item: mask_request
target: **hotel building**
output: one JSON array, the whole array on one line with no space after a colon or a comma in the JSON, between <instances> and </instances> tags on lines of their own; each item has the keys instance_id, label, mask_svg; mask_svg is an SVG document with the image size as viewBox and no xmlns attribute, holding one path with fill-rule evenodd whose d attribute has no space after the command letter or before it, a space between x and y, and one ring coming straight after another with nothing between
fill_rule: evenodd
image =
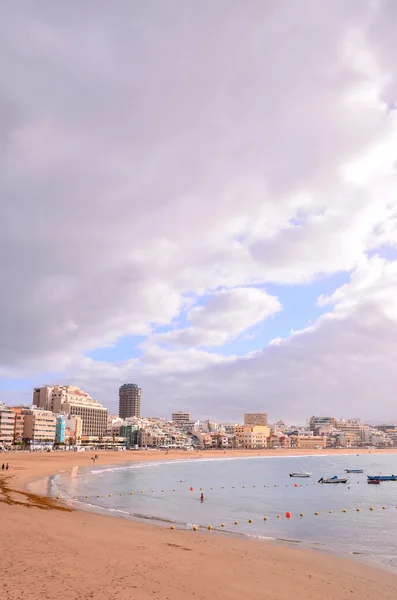
<instances>
[{"instance_id":1,"label":"hotel building","mask_svg":"<svg viewBox=\"0 0 397 600\"><path fill-rule=\"evenodd\" d=\"M34 389L33 398L33 405L56 413L64 413L70 416L77 416L81 418L82 422L82 436L94 436L98 437L106 435L108 411L104 407L85 392L74 386L42 386L44 387Z\"/></svg>"}]
</instances>

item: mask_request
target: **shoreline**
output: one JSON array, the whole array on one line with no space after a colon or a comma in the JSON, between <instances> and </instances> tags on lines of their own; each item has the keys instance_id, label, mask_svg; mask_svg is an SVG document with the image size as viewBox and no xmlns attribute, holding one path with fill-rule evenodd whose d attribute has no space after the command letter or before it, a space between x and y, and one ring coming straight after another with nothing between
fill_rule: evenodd
<instances>
[{"instance_id":1,"label":"shoreline","mask_svg":"<svg viewBox=\"0 0 397 600\"><path fill-rule=\"evenodd\" d=\"M305 546L280 540L266 542L250 537L202 533L179 529L172 531L166 527L131 519L116 518L80 509L72 510L53 499L30 494L27 487L35 481L66 471L75 466L89 466L91 454L87 452L59 452L55 453L6 453L11 471L0 475L0 516L2 523L4 544L0 559L0 569L7 574L4 600L17 600L26 593L33 599L53 597L62 588L70 600L107 597L111 600L147 599L157 597L180 599L214 598L236 600L243 595L258 600L266 593L276 600L308 598L328 600L351 598L389 600L397 596L397 576L386 569L367 565L365 559L350 554L347 561L324 548L309 549ZM96 465L111 466L124 463L182 459L199 459L199 455L186 452L135 451L131 452L98 451L99 459ZM227 458L267 456L304 456L369 453L355 449L351 451L228 451L202 451L203 458ZM57 576L41 583L42 552L46 558L46 573L50 568ZM41 548L39 552L22 552L18 542L33 548ZM371 451L371 455L397 453L388 451ZM200 571L207 573L205 578L197 577ZM4 494L5 487L8 491L9 502Z\"/></svg>"}]
</instances>

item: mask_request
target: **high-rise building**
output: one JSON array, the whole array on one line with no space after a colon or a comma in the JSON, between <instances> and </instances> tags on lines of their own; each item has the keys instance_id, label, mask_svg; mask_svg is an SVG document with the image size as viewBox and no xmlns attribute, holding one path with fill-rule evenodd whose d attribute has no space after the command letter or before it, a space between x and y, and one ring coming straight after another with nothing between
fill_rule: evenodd
<instances>
[{"instance_id":1,"label":"high-rise building","mask_svg":"<svg viewBox=\"0 0 397 600\"><path fill-rule=\"evenodd\" d=\"M265 413L248 413L244 415L244 425L249 426L267 426L268 424L267 418L267 414Z\"/></svg>"},{"instance_id":2,"label":"high-rise building","mask_svg":"<svg viewBox=\"0 0 397 600\"><path fill-rule=\"evenodd\" d=\"M130 383L124 384L119 388L119 417L123 419L131 417L140 417L141 403L141 389L135 384Z\"/></svg>"},{"instance_id":3,"label":"high-rise building","mask_svg":"<svg viewBox=\"0 0 397 600\"><path fill-rule=\"evenodd\" d=\"M82 436L89 436L98 437L106 435L108 410L86 393L75 386L60 386L44 386L40 388L35 388L33 395L33 404L40 408L51 411L56 414L63 413L70 416L79 416L82 420Z\"/></svg>"}]
</instances>

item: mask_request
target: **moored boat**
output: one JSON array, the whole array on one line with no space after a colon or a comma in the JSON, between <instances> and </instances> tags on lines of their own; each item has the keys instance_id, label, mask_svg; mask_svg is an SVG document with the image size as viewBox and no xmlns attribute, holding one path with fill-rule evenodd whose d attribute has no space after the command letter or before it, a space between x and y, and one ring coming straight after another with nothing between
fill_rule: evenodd
<instances>
[{"instance_id":1,"label":"moored boat","mask_svg":"<svg viewBox=\"0 0 397 600\"><path fill-rule=\"evenodd\" d=\"M289 476L292 477L308 478L311 477L311 473L302 471L303 472L295 472L289 473Z\"/></svg>"},{"instance_id":2,"label":"moored boat","mask_svg":"<svg viewBox=\"0 0 397 600\"><path fill-rule=\"evenodd\" d=\"M368 479L367 482L369 484L380 484L380 480L378 479Z\"/></svg>"},{"instance_id":3,"label":"moored boat","mask_svg":"<svg viewBox=\"0 0 397 600\"><path fill-rule=\"evenodd\" d=\"M372 481L376 480L383 481L397 481L397 475L378 475L374 476L367 476L368 481Z\"/></svg>"},{"instance_id":4,"label":"moored boat","mask_svg":"<svg viewBox=\"0 0 397 600\"><path fill-rule=\"evenodd\" d=\"M348 479L346 478L342 478L335 475L336 476L334 476L330 478L323 478L323 477L317 482L319 483L330 484L343 483L347 483Z\"/></svg>"},{"instance_id":5,"label":"moored boat","mask_svg":"<svg viewBox=\"0 0 397 600\"><path fill-rule=\"evenodd\" d=\"M364 469L345 469L345 472L348 473L353 473L357 474L365 472L362 470Z\"/></svg>"}]
</instances>

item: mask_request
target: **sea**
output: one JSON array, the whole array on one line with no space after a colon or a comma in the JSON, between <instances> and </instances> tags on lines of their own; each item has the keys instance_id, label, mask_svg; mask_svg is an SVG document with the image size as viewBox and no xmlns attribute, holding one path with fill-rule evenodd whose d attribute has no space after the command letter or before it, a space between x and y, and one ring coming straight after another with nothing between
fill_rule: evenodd
<instances>
[{"instance_id":1,"label":"sea","mask_svg":"<svg viewBox=\"0 0 397 600\"><path fill-rule=\"evenodd\" d=\"M206 458L204 452L202 457L156 462L133 462L115 466L108 466L97 463L56 474L47 480L48 492L82 508L115 516L153 522L169 527L192 530L194 526L210 535L223 534L253 537L359 557L392 570L397 570L397 482L383 482L379 485L367 485L367 475L397 474L397 455L389 454L235 457ZM320 477L345 476L344 469L364 469L364 474L348 474L348 484L318 484ZM290 478L289 472L306 471L312 474L310 479ZM199 500L202 492L205 501Z\"/></svg>"}]
</instances>

